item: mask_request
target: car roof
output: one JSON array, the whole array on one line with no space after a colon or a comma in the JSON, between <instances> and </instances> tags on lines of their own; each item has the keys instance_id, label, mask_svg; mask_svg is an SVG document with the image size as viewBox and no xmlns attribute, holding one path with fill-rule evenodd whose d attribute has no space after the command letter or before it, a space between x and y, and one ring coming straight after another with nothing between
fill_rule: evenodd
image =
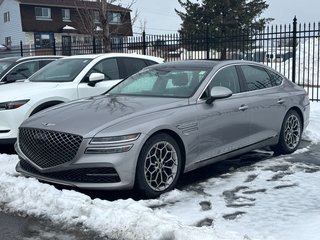
<instances>
[{"instance_id":1,"label":"car roof","mask_svg":"<svg viewBox=\"0 0 320 240\"><path fill-rule=\"evenodd\" d=\"M168 62L159 65L150 66L149 68L159 68L174 67L189 68L196 67L194 68L201 67L212 68L217 67L219 68L224 66L236 64L240 65L247 64L260 66L265 68L269 67L265 65L257 62L252 61L238 60L221 60L213 59L211 60L187 60Z\"/></svg>"},{"instance_id":2,"label":"car roof","mask_svg":"<svg viewBox=\"0 0 320 240\"><path fill-rule=\"evenodd\" d=\"M21 62L29 60L44 59L58 59L63 57L64 56L54 55L42 55L40 56L35 56L19 57L8 57L0 59L0 63L1 61L10 62Z\"/></svg>"},{"instance_id":3,"label":"car roof","mask_svg":"<svg viewBox=\"0 0 320 240\"><path fill-rule=\"evenodd\" d=\"M167 62L160 65L156 65L149 67L152 68L162 68L179 67L184 68L201 67L212 68L221 62L222 61L212 60L182 60L184 61L179 61Z\"/></svg>"},{"instance_id":4,"label":"car roof","mask_svg":"<svg viewBox=\"0 0 320 240\"><path fill-rule=\"evenodd\" d=\"M67 59L84 59L82 58L92 59L108 57L126 57L146 59L155 61L159 62L163 62L164 60L164 59L157 57L146 55L137 54L119 53L103 53L101 54L91 54L77 55L66 57L64 58Z\"/></svg>"}]
</instances>

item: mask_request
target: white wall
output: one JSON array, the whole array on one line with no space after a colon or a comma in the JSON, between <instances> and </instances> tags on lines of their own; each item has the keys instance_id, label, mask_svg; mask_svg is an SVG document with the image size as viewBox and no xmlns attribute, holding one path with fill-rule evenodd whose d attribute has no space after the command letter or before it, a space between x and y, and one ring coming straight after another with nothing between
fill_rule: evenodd
<instances>
[{"instance_id":1,"label":"white wall","mask_svg":"<svg viewBox=\"0 0 320 240\"><path fill-rule=\"evenodd\" d=\"M4 44L5 42L5 38L7 37L11 37L11 46L15 46L20 45L20 41L26 42L25 41L25 33L22 32L22 28L20 10L18 1L14 0L3 0L1 4L0 5L0 44ZM10 13L10 22L8 22L4 23L4 13L9 11Z\"/></svg>"}]
</instances>

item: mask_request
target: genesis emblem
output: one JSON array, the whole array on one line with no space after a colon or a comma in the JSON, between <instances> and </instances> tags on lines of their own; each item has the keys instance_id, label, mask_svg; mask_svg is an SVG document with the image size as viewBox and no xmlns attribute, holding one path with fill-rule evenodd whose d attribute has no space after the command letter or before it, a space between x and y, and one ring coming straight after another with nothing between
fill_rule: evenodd
<instances>
[{"instance_id":1,"label":"genesis emblem","mask_svg":"<svg viewBox=\"0 0 320 240\"><path fill-rule=\"evenodd\" d=\"M41 124L48 127L49 126L56 126L56 124L50 123L43 123Z\"/></svg>"}]
</instances>

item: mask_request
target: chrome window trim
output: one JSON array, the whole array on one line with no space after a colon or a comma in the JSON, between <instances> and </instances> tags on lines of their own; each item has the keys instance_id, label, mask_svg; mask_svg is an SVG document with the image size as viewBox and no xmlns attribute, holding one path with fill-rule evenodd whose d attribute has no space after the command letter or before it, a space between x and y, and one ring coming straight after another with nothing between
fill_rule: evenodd
<instances>
[{"instance_id":1,"label":"chrome window trim","mask_svg":"<svg viewBox=\"0 0 320 240\"><path fill-rule=\"evenodd\" d=\"M198 96L197 103L205 101L204 99L201 99L201 97L209 85L216 75L218 73L223 69L227 67L234 66L241 66L245 65L261 67L267 70L267 68L265 68L259 65L252 63L244 63L242 64L238 63L234 63L222 67L217 71L214 74L205 86L201 92L202 93ZM282 81L280 85L270 87L266 88L249 91L241 92L232 94L232 96L236 95L239 96L239 94L240 94L263 91L267 89L272 89L278 87L283 86L285 77L282 75L277 73L278 75L282 77ZM269 70L274 72L276 70L274 70L270 68ZM266 67L268 67L267 65Z\"/></svg>"}]
</instances>

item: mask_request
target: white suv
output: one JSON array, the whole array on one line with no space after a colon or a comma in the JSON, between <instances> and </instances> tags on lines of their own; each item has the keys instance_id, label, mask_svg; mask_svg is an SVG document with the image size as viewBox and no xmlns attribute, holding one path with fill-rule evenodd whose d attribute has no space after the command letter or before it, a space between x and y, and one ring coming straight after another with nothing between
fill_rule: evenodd
<instances>
[{"instance_id":1,"label":"white suv","mask_svg":"<svg viewBox=\"0 0 320 240\"><path fill-rule=\"evenodd\" d=\"M110 54L88 55L82 55L63 58L55 61L47 65L37 72L24 82L18 82L10 84L0 85L0 144L11 144L15 142L17 135L18 128L24 120L33 114L51 106L68 101L91 96L98 95L103 93L123 79L139 71L143 68L147 66L163 62L163 59L149 56L133 54L109 53Z\"/></svg>"}]
</instances>

